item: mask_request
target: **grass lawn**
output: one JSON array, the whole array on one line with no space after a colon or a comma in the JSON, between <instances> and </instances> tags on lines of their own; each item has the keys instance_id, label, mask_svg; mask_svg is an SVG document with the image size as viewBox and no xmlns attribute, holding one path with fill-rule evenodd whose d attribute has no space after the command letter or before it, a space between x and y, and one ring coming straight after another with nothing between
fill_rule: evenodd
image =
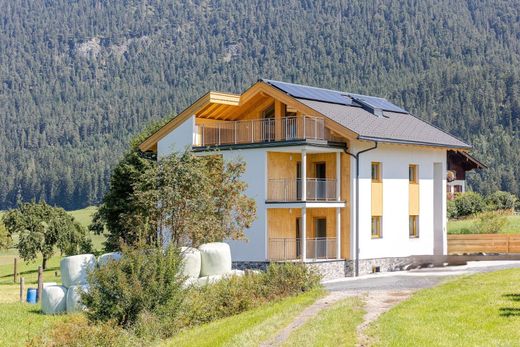
<instances>
[{"instance_id":1,"label":"grass lawn","mask_svg":"<svg viewBox=\"0 0 520 347\"><path fill-rule=\"evenodd\" d=\"M518 346L520 339L520 269L513 269L491 273L474 275L461 278L431 289L422 290L415 294L411 299L400 304L380 317L369 329L369 334L374 340L374 346Z\"/></svg>"},{"instance_id":2,"label":"grass lawn","mask_svg":"<svg viewBox=\"0 0 520 347\"><path fill-rule=\"evenodd\" d=\"M50 329L53 325L66 319L66 316L46 316L39 313L40 308L39 305L34 305L18 303L0 304L0 346L6 347L13 346L23 346L34 337Z\"/></svg>"},{"instance_id":3,"label":"grass lawn","mask_svg":"<svg viewBox=\"0 0 520 347\"><path fill-rule=\"evenodd\" d=\"M477 219L471 218L455 220L448 220L448 234L470 234L472 229L474 229L473 225ZM512 215L507 217L508 223L504 229L499 233L509 234L513 234L520 233L520 215Z\"/></svg>"},{"instance_id":4,"label":"grass lawn","mask_svg":"<svg viewBox=\"0 0 520 347\"><path fill-rule=\"evenodd\" d=\"M324 291L314 291L297 296L292 297L251 310L238 315L226 318L184 331L163 345L167 346L177 347L186 346L194 347L199 346L257 346L263 341L268 339L281 329L291 322L298 313L324 295Z\"/></svg>"},{"instance_id":5,"label":"grass lawn","mask_svg":"<svg viewBox=\"0 0 520 347\"><path fill-rule=\"evenodd\" d=\"M356 327L362 323L364 313L362 300L358 297L352 297L343 300L322 311L315 317L294 331L283 346L356 346Z\"/></svg>"}]
</instances>

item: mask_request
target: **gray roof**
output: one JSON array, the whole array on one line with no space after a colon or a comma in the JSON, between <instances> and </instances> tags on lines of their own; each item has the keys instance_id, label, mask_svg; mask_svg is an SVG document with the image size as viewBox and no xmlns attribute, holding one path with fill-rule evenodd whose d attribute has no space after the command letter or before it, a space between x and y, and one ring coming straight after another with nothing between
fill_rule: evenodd
<instances>
[{"instance_id":1,"label":"gray roof","mask_svg":"<svg viewBox=\"0 0 520 347\"><path fill-rule=\"evenodd\" d=\"M471 148L471 146L449 134L430 124L419 119L408 113L382 111L382 116L378 116L362 107L344 105L307 99L297 98L297 100L313 109L357 134L359 139L396 143L425 145L454 148Z\"/></svg>"}]
</instances>

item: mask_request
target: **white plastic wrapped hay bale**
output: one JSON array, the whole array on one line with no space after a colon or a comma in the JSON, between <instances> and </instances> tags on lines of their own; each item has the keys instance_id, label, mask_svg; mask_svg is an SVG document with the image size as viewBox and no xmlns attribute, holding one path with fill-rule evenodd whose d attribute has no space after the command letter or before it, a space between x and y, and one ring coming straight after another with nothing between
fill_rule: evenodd
<instances>
[{"instance_id":1,"label":"white plastic wrapped hay bale","mask_svg":"<svg viewBox=\"0 0 520 347\"><path fill-rule=\"evenodd\" d=\"M241 270L238 270L234 269L224 275L229 278L230 277L235 276L240 277L245 275L245 271Z\"/></svg>"},{"instance_id":2,"label":"white plastic wrapped hay bale","mask_svg":"<svg viewBox=\"0 0 520 347\"><path fill-rule=\"evenodd\" d=\"M81 292L88 292L88 285L75 285L67 288L66 299L66 309L67 313L71 313L83 310L86 308L81 302Z\"/></svg>"},{"instance_id":3,"label":"white plastic wrapped hay bale","mask_svg":"<svg viewBox=\"0 0 520 347\"><path fill-rule=\"evenodd\" d=\"M181 247L181 255L183 262L183 267L180 275L186 276L189 278L199 278L201 271L201 254L199 250L195 248L189 247Z\"/></svg>"},{"instance_id":4,"label":"white plastic wrapped hay bale","mask_svg":"<svg viewBox=\"0 0 520 347\"><path fill-rule=\"evenodd\" d=\"M200 276L203 277L205 276L220 275L230 272L232 264L231 259L231 255L230 248L228 244L219 242L209 243L199 246L199 250L201 253L201 271Z\"/></svg>"},{"instance_id":5,"label":"white plastic wrapped hay bale","mask_svg":"<svg viewBox=\"0 0 520 347\"><path fill-rule=\"evenodd\" d=\"M66 257L61 260L60 265L61 277L63 285L67 288L74 285L78 285L87 283L87 273L94 268L96 263L96 259L94 255L90 254L79 255Z\"/></svg>"},{"instance_id":6,"label":"white plastic wrapped hay bale","mask_svg":"<svg viewBox=\"0 0 520 347\"><path fill-rule=\"evenodd\" d=\"M209 284L213 284L218 282L226 277L226 275L209 275L211 276L206 276L195 279L191 281L191 285L198 287L200 287L205 286Z\"/></svg>"},{"instance_id":7,"label":"white plastic wrapped hay bale","mask_svg":"<svg viewBox=\"0 0 520 347\"><path fill-rule=\"evenodd\" d=\"M63 286L51 285L43 288L41 300L41 304L42 312L47 315L52 314L58 314L62 313L66 311L66 295L67 289Z\"/></svg>"},{"instance_id":8,"label":"white plastic wrapped hay bale","mask_svg":"<svg viewBox=\"0 0 520 347\"><path fill-rule=\"evenodd\" d=\"M121 258L122 254L119 252L109 252L111 253L106 253L99 256L97 261L99 267L106 265L108 262L113 261L117 261Z\"/></svg>"},{"instance_id":9,"label":"white plastic wrapped hay bale","mask_svg":"<svg viewBox=\"0 0 520 347\"><path fill-rule=\"evenodd\" d=\"M55 282L44 282L43 284L43 288L44 288L48 286L55 286L58 284Z\"/></svg>"}]
</instances>

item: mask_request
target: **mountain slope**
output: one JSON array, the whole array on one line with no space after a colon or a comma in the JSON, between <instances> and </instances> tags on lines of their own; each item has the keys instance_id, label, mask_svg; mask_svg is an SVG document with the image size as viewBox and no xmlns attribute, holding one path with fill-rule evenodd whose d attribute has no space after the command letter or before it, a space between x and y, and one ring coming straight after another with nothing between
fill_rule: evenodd
<instances>
[{"instance_id":1,"label":"mountain slope","mask_svg":"<svg viewBox=\"0 0 520 347\"><path fill-rule=\"evenodd\" d=\"M76 208L99 202L107 187L110 171L125 148L130 137L144 128L148 121L175 114L209 89L238 92L263 77L386 97L424 119L474 144L474 153L491 168L470 178L473 188L485 192L498 189L520 192L520 1L378 1L290 1L272 0L256 3L252 1L176 1L175 5L161 1L40 1L0 0L0 130L0 209L13 206L18 196L24 199L41 198L67 208Z\"/></svg>"}]
</instances>

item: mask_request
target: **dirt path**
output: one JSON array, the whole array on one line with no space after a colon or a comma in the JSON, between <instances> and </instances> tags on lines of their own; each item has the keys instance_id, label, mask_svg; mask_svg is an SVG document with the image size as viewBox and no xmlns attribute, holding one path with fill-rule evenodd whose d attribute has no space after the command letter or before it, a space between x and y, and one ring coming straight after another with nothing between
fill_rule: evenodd
<instances>
[{"instance_id":1,"label":"dirt path","mask_svg":"<svg viewBox=\"0 0 520 347\"><path fill-rule=\"evenodd\" d=\"M329 293L326 297L319 299L313 304L300 313L290 324L279 332L276 336L260 345L261 347L274 346L278 346L282 344L286 341L291 333L298 328L304 324L318 314L321 310L325 309L344 298L351 296L355 296L355 294L343 291Z\"/></svg>"},{"instance_id":2,"label":"dirt path","mask_svg":"<svg viewBox=\"0 0 520 347\"><path fill-rule=\"evenodd\" d=\"M357 328L357 335L358 339L357 346L362 347L366 347L370 345L370 339L365 333L368 326L382 314L397 304L409 298L414 291L412 290L402 290L398 291L375 291L363 292L335 291L330 293L325 297L318 300L299 314L292 322L271 339L259 345L263 347L280 346L289 338L290 334L318 314L321 310L326 309L335 303L347 297L358 296L362 296L364 303L364 308L366 312L363 321Z\"/></svg>"},{"instance_id":3,"label":"dirt path","mask_svg":"<svg viewBox=\"0 0 520 347\"><path fill-rule=\"evenodd\" d=\"M399 291L372 291L365 293L364 301L365 303L364 308L366 312L363 321L357 328L357 336L358 338L357 347L365 347L370 346L370 339L366 334L366 328L383 313L387 311L399 303L409 298L414 291L412 290L403 290Z\"/></svg>"}]
</instances>

